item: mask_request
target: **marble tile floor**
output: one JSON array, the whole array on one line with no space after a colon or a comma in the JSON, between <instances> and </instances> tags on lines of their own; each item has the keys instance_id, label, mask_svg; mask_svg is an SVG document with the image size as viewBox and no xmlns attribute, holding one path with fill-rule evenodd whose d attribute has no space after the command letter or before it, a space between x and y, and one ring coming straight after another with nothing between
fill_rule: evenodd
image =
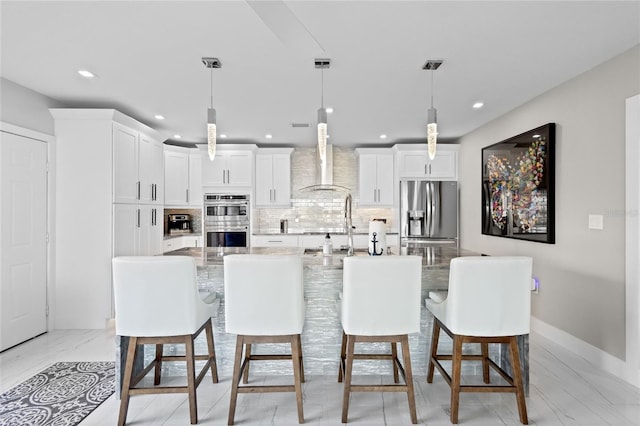
<instances>
[{"instance_id":1,"label":"marble tile floor","mask_svg":"<svg viewBox=\"0 0 640 426\"><path fill-rule=\"evenodd\" d=\"M530 343L531 369L531 388L527 403L530 425L640 425L640 390L607 373L596 369L586 361L536 334L532 334ZM102 330L76 330L56 331L48 333L0 354L0 391L4 391L58 361L93 361L114 359L114 335L112 330ZM286 393L239 395L236 417L236 425L297 425L295 395ZM349 417L349 424L376 425L410 425L406 396L401 393L360 393L352 396ZM127 425L189 425L187 396L167 394L136 396L131 399ZM467 425L519 425L515 396L509 394L462 394L459 416L460 423ZM311 375L304 385L304 406L306 425L340 425L342 387L333 376ZM420 424L449 425L449 387L437 374L433 384L427 384L424 376L418 375L414 377L418 419ZM198 389L199 425L226 425L228 411L230 377L223 375L219 384L214 385L207 376ZM116 425L119 401L112 396L84 420L83 425ZM386 381L386 376L370 375L356 378L362 383ZM291 378L256 376L254 380L273 383Z\"/></svg>"}]
</instances>

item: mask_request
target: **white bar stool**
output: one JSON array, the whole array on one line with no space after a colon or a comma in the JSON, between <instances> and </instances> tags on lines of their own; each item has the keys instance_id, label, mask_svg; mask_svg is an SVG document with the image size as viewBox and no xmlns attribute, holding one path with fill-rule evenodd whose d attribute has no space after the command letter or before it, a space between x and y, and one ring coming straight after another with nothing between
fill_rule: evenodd
<instances>
[{"instance_id":1,"label":"white bar stool","mask_svg":"<svg viewBox=\"0 0 640 426\"><path fill-rule=\"evenodd\" d=\"M432 384L435 365L451 388L451 423L458 424L459 392L515 392L521 424L528 424L517 339L518 335L528 334L530 330L530 302L532 271L532 259L528 257L473 256L452 259L450 264L449 289L443 301L439 293L425 300L426 306L435 316L428 369L427 382ZM461 385L461 361L482 361L484 385ZM488 357L488 343L508 344L511 361L512 377ZM444 330L453 340L453 354L437 354L440 330ZM463 343L481 343L481 355L462 355ZM508 385L490 385L489 366L498 372ZM452 361L452 375L448 374L441 364L442 360Z\"/></svg>"},{"instance_id":2,"label":"white bar stool","mask_svg":"<svg viewBox=\"0 0 640 426\"><path fill-rule=\"evenodd\" d=\"M241 254L224 256L224 276L226 332L237 334L228 423L233 426L238 393L283 392L296 392L296 397L299 423L304 423L302 392L304 377L301 341L301 334L304 323L304 314L303 264L301 256L263 255L250 255ZM294 377L294 385L271 386L239 385L242 377L244 385L248 383L249 369L250 362L258 360L292 360ZM291 355L259 355L251 353L251 345L261 343L289 343L291 347Z\"/></svg>"},{"instance_id":3,"label":"white bar stool","mask_svg":"<svg viewBox=\"0 0 640 426\"><path fill-rule=\"evenodd\" d=\"M203 302L198 291L196 279L196 266L193 258L186 256L140 256L136 257L117 257L112 260L114 290L116 335L129 336L128 350L125 364L118 425L125 425L131 395L147 394L188 393L191 425L198 423L196 389L210 368L213 382L218 382L214 342L211 320L217 305ZM185 361L187 366L187 386L160 386L162 362ZM142 349L146 343L156 345L155 358L134 377L133 365L138 349ZM194 340L203 330L206 334L208 355L194 355ZM163 344L185 344L185 356L163 356ZM153 367L154 369L154 387L135 387ZM195 372L195 360L206 361L196 378Z\"/></svg>"},{"instance_id":4,"label":"white bar stool","mask_svg":"<svg viewBox=\"0 0 640 426\"><path fill-rule=\"evenodd\" d=\"M408 338L408 334L419 332L420 327L421 271L421 256L366 256L364 257L348 257L344 258L343 283L343 296L341 304L341 319L343 330L341 353L341 364L338 381L344 383L342 422L346 423L348 419L350 392L407 392L411 422L417 424L415 400ZM394 384L380 385L362 385L352 384L352 375L353 363L355 359L391 360L393 366ZM357 342L386 342L391 344L391 354L355 354L355 346ZM401 344L403 363L398 358L397 343ZM403 376L404 384L399 383L398 371Z\"/></svg>"}]
</instances>

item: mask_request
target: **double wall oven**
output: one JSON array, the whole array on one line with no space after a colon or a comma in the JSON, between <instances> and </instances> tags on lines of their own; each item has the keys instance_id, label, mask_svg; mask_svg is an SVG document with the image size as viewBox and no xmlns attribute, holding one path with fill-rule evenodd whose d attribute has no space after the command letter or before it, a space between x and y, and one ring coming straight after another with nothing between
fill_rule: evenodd
<instances>
[{"instance_id":1,"label":"double wall oven","mask_svg":"<svg viewBox=\"0 0 640 426\"><path fill-rule=\"evenodd\" d=\"M248 247L249 237L250 216L249 214L250 210L249 195L215 194L205 194L203 206L204 220L204 247L209 248L242 247Z\"/></svg>"}]
</instances>

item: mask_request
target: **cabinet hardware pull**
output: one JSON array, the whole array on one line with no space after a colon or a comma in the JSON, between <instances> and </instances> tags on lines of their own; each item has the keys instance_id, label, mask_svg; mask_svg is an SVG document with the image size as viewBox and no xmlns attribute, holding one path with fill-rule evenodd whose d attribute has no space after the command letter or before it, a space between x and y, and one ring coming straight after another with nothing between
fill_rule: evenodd
<instances>
[{"instance_id":1,"label":"cabinet hardware pull","mask_svg":"<svg viewBox=\"0 0 640 426\"><path fill-rule=\"evenodd\" d=\"M137 198L135 199L140 200L141 198L141 182L139 181L137 181Z\"/></svg>"},{"instance_id":2,"label":"cabinet hardware pull","mask_svg":"<svg viewBox=\"0 0 640 426\"><path fill-rule=\"evenodd\" d=\"M273 192L273 201L275 204L276 200L276 190L274 187Z\"/></svg>"},{"instance_id":3,"label":"cabinet hardware pull","mask_svg":"<svg viewBox=\"0 0 640 426\"><path fill-rule=\"evenodd\" d=\"M227 184L230 184L230 171L228 170L226 171L227 175Z\"/></svg>"},{"instance_id":4,"label":"cabinet hardware pull","mask_svg":"<svg viewBox=\"0 0 640 426\"><path fill-rule=\"evenodd\" d=\"M189 203L189 189L184 190L186 191L186 202Z\"/></svg>"},{"instance_id":5,"label":"cabinet hardware pull","mask_svg":"<svg viewBox=\"0 0 640 426\"><path fill-rule=\"evenodd\" d=\"M137 209L137 227L140 228L140 209Z\"/></svg>"},{"instance_id":6,"label":"cabinet hardware pull","mask_svg":"<svg viewBox=\"0 0 640 426\"><path fill-rule=\"evenodd\" d=\"M155 184L152 184L152 200L155 201L157 200L157 184L153 183Z\"/></svg>"},{"instance_id":7,"label":"cabinet hardware pull","mask_svg":"<svg viewBox=\"0 0 640 426\"><path fill-rule=\"evenodd\" d=\"M156 226L156 210L157 209L153 208L151 213L151 224L152 226Z\"/></svg>"}]
</instances>

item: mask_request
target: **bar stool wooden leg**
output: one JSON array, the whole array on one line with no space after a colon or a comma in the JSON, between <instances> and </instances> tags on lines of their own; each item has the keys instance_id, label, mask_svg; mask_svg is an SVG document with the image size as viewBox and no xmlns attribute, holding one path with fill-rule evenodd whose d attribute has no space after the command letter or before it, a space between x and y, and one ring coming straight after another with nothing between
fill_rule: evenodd
<instances>
[{"instance_id":1,"label":"bar stool wooden leg","mask_svg":"<svg viewBox=\"0 0 640 426\"><path fill-rule=\"evenodd\" d=\"M528 425L528 420L522 378L518 345L516 336L511 336L509 343L511 359L513 383L516 388L516 397L520 420L522 424Z\"/></svg>"},{"instance_id":2,"label":"bar stool wooden leg","mask_svg":"<svg viewBox=\"0 0 640 426\"><path fill-rule=\"evenodd\" d=\"M304 423L303 405L302 388L302 374L303 376L301 358L302 360L300 334L292 335L291 340L292 361L294 374L294 384L296 396L298 416L298 420L300 424Z\"/></svg>"},{"instance_id":3,"label":"bar stool wooden leg","mask_svg":"<svg viewBox=\"0 0 640 426\"><path fill-rule=\"evenodd\" d=\"M432 384L434 372L434 364L437 354L438 344L440 332L440 324L438 320L434 317L431 345L430 356L428 366L427 382Z\"/></svg>"},{"instance_id":4,"label":"bar stool wooden leg","mask_svg":"<svg viewBox=\"0 0 640 426\"><path fill-rule=\"evenodd\" d=\"M130 397L129 391L131 384L133 373L133 366L136 354L137 341L137 337L129 337L128 349L127 352L125 366L123 382L121 393L121 398L118 422L118 426L122 426L125 424Z\"/></svg>"},{"instance_id":5,"label":"bar stool wooden leg","mask_svg":"<svg viewBox=\"0 0 640 426\"><path fill-rule=\"evenodd\" d=\"M450 417L451 423L456 424L458 423L458 414L461 379L462 344L463 342L462 337L454 334L453 339L452 373L451 378L451 412Z\"/></svg>"},{"instance_id":6,"label":"bar stool wooden leg","mask_svg":"<svg viewBox=\"0 0 640 426\"><path fill-rule=\"evenodd\" d=\"M197 401L195 377L195 366L194 347L193 336L187 336L185 339L185 357L187 369L187 382L191 424L197 424L198 420L197 409Z\"/></svg>"},{"instance_id":7,"label":"bar stool wooden leg","mask_svg":"<svg viewBox=\"0 0 640 426\"><path fill-rule=\"evenodd\" d=\"M391 342L391 346L392 360L393 371L394 383L399 383L398 365L397 364L395 360L398 359L397 356L398 353L397 348L397 343L395 342ZM403 356L404 354L404 346L403 348Z\"/></svg>"},{"instance_id":8,"label":"bar stool wooden leg","mask_svg":"<svg viewBox=\"0 0 640 426\"><path fill-rule=\"evenodd\" d=\"M401 346L403 357L404 366L405 372L405 377L407 389L407 394L411 420L413 424L417 424L417 419L415 398L413 382L412 369L411 365L409 344L408 335L403 335L401 341Z\"/></svg>"},{"instance_id":9,"label":"bar stool wooden leg","mask_svg":"<svg viewBox=\"0 0 640 426\"><path fill-rule=\"evenodd\" d=\"M163 351L163 344L156 344L155 357L154 364L155 362L154 375L154 385L159 385L161 380L162 361Z\"/></svg>"},{"instance_id":10,"label":"bar stool wooden leg","mask_svg":"<svg viewBox=\"0 0 640 426\"><path fill-rule=\"evenodd\" d=\"M346 357L347 337L346 335L343 331L342 336L341 350L340 361L338 379L339 384L343 381L343 377L346 366Z\"/></svg>"},{"instance_id":11,"label":"bar stool wooden leg","mask_svg":"<svg viewBox=\"0 0 640 426\"><path fill-rule=\"evenodd\" d=\"M251 353L252 345L250 344L246 344L245 347L244 365L243 384L248 384L249 370L251 358Z\"/></svg>"},{"instance_id":12,"label":"bar stool wooden leg","mask_svg":"<svg viewBox=\"0 0 640 426\"><path fill-rule=\"evenodd\" d=\"M342 423L347 423L350 395L351 391L352 371L354 355L354 350L355 346L356 336L351 336L347 336L346 363L344 382L343 404L342 415Z\"/></svg>"},{"instance_id":13,"label":"bar stool wooden leg","mask_svg":"<svg viewBox=\"0 0 640 426\"><path fill-rule=\"evenodd\" d=\"M228 425L234 425L234 419L236 406L238 391L238 385L241 379L241 366L243 347L244 347L243 340L243 336L238 335L236 341L236 345L234 361L234 367L233 371L231 391L229 412L228 417Z\"/></svg>"},{"instance_id":14,"label":"bar stool wooden leg","mask_svg":"<svg viewBox=\"0 0 640 426\"><path fill-rule=\"evenodd\" d=\"M485 384L489 384L490 382L489 369L489 360L488 343L481 343L482 366L483 368L483 380Z\"/></svg>"},{"instance_id":15,"label":"bar stool wooden leg","mask_svg":"<svg viewBox=\"0 0 640 426\"><path fill-rule=\"evenodd\" d=\"M213 330L211 321L208 321L205 327L206 338L207 342L208 351L208 355L210 362L210 366L212 377L213 383L218 383L219 380L217 370L217 361L215 353L215 348Z\"/></svg>"},{"instance_id":16,"label":"bar stool wooden leg","mask_svg":"<svg viewBox=\"0 0 640 426\"><path fill-rule=\"evenodd\" d=\"M297 343L298 347L298 362L300 367L300 371L301 383L304 383L305 381L304 368L304 364L302 352L301 337L302 336L298 335Z\"/></svg>"}]
</instances>

